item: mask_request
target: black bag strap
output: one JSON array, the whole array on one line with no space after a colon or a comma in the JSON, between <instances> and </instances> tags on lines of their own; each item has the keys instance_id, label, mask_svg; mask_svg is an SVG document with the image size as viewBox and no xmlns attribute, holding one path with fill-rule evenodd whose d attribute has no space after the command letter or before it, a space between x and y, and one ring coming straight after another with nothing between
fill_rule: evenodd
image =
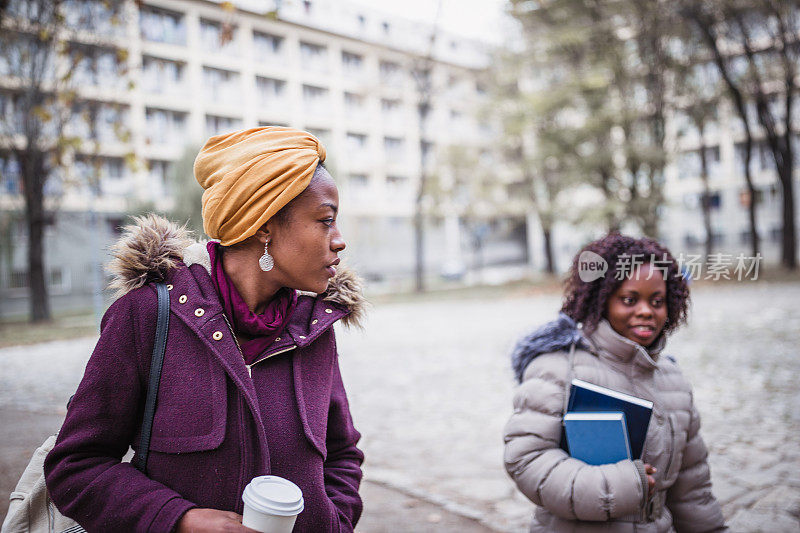
<instances>
[{"instance_id":1,"label":"black bag strap","mask_svg":"<svg viewBox=\"0 0 800 533\"><path fill-rule=\"evenodd\" d=\"M155 283L158 299L158 317L151 363L148 387L141 430L141 439L137 457L136 468L146 475L147 471L147 462L157 398L166 345L169 320L169 310L170 306L168 289L163 282Z\"/></svg>"}]
</instances>

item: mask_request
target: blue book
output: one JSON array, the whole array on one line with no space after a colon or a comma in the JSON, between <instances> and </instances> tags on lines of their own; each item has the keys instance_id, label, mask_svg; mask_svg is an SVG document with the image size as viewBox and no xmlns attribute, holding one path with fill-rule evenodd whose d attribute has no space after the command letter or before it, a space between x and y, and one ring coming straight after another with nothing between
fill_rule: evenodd
<instances>
[{"instance_id":1,"label":"blue book","mask_svg":"<svg viewBox=\"0 0 800 533\"><path fill-rule=\"evenodd\" d=\"M653 407L653 402L633 396L577 379L572 379L570 395L567 412L623 412L625 416L625 421L632 459L637 459L641 458Z\"/></svg>"},{"instance_id":2,"label":"blue book","mask_svg":"<svg viewBox=\"0 0 800 533\"><path fill-rule=\"evenodd\" d=\"M612 463L631 458L631 453L625 421L625 415L621 412L568 412L564 418L565 432L570 455L591 465L599 465Z\"/></svg>"}]
</instances>

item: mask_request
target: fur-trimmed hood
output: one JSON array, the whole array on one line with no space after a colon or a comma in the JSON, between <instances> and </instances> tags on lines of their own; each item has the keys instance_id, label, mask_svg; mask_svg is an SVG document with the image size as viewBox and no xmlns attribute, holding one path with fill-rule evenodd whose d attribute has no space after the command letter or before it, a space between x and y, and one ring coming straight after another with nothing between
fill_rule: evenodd
<instances>
[{"instance_id":1,"label":"fur-trimmed hood","mask_svg":"<svg viewBox=\"0 0 800 533\"><path fill-rule=\"evenodd\" d=\"M109 287L116 291L117 298L148 283L166 280L169 271L184 265L201 264L210 274L211 268L210 261L205 243L194 241L186 229L158 215L149 214L139 217L134 217L134 224L126 226L121 237L111 249L113 257L107 268L113 277ZM355 272L345 265L340 265L335 276L331 279L325 292L319 295L325 300L341 305L350 312L341 321L347 326L361 327L367 304L363 294L363 283Z\"/></svg>"},{"instance_id":2,"label":"fur-trimmed hood","mask_svg":"<svg viewBox=\"0 0 800 533\"><path fill-rule=\"evenodd\" d=\"M650 347L643 347L615 332L605 319L592 332L587 332L565 313L560 312L557 319L542 326L520 340L512 352L512 365L517 381L521 383L526 368L533 359L545 353L567 351L575 344L576 349L583 349L596 355L604 350L624 359L639 354L641 362L646 362L645 366L654 366L666 343L666 338L663 331ZM674 364L678 361L672 356L666 355Z\"/></svg>"},{"instance_id":3,"label":"fur-trimmed hood","mask_svg":"<svg viewBox=\"0 0 800 533\"><path fill-rule=\"evenodd\" d=\"M582 331L572 318L562 312L557 319L542 326L520 340L515 347L511 355L513 368L517 381L521 383L525 369L532 360L542 354L568 349L574 342L577 348L590 349L589 344L583 336Z\"/></svg>"}]
</instances>

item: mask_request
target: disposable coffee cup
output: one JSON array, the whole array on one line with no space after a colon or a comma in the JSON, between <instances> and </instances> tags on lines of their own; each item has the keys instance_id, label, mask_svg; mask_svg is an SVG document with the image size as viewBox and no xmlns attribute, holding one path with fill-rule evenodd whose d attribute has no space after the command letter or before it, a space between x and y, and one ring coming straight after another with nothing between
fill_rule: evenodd
<instances>
[{"instance_id":1,"label":"disposable coffee cup","mask_svg":"<svg viewBox=\"0 0 800 533\"><path fill-rule=\"evenodd\" d=\"M242 525L263 533L291 533L297 516L304 510L304 501L301 489L290 481L277 476L266 475L253 478L244 491L242 498L244 502L244 508Z\"/></svg>"}]
</instances>

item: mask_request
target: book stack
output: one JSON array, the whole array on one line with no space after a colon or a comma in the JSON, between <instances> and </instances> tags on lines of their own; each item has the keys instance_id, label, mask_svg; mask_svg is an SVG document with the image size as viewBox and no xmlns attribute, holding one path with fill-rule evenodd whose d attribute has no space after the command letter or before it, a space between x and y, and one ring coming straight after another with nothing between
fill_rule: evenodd
<instances>
[{"instance_id":1,"label":"book stack","mask_svg":"<svg viewBox=\"0 0 800 533\"><path fill-rule=\"evenodd\" d=\"M573 379L571 386L568 407L564 417L564 428L567 450L571 456L593 465L613 463L627 459L637 459L641 457L653 407L653 402L577 379Z\"/></svg>"}]
</instances>

